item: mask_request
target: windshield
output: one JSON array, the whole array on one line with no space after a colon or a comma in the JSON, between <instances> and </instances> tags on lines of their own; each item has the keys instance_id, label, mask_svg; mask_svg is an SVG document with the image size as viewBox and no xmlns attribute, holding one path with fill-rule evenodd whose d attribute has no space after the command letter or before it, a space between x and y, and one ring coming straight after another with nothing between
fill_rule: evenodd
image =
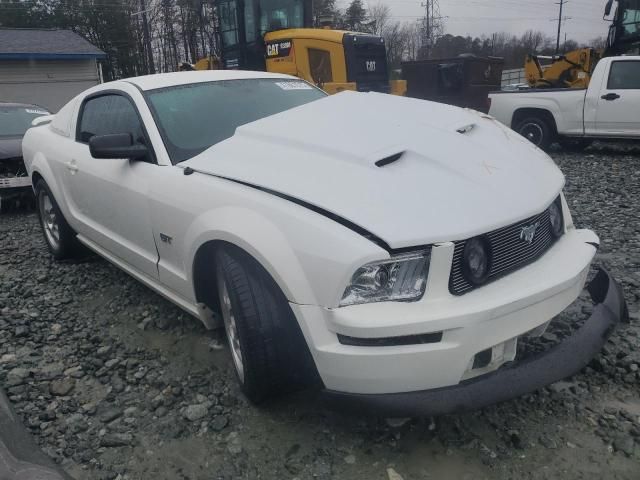
<instances>
[{"instance_id":1,"label":"windshield","mask_svg":"<svg viewBox=\"0 0 640 480\"><path fill-rule=\"evenodd\" d=\"M254 121L327 96L324 92L300 80L278 79L246 79L221 81L183 85L151 91L146 95L156 120L172 162L176 163L189 159L215 144L233 136L237 127Z\"/></svg>"},{"instance_id":2,"label":"windshield","mask_svg":"<svg viewBox=\"0 0 640 480\"><path fill-rule=\"evenodd\" d=\"M620 4L623 9L621 19L624 30L623 36L634 36L640 34L640 0L629 0Z\"/></svg>"},{"instance_id":3,"label":"windshield","mask_svg":"<svg viewBox=\"0 0 640 480\"><path fill-rule=\"evenodd\" d=\"M260 28L262 34L270 31L287 28L300 28L304 26L304 6L302 0L260 0Z\"/></svg>"},{"instance_id":4,"label":"windshield","mask_svg":"<svg viewBox=\"0 0 640 480\"><path fill-rule=\"evenodd\" d=\"M50 114L46 110L35 106L4 106L0 105L0 137L6 137L23 136L30 126L33 119L40 116Z\"/></svg>"}]
</instances>

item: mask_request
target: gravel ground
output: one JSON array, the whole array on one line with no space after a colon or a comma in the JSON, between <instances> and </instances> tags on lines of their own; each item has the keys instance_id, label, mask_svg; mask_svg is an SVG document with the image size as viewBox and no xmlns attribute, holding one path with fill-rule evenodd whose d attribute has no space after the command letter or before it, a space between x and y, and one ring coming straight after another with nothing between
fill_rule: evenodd
<instances>
[{"instance_id":1,"label":"gravel ground","mask_svg":"<svg viewBox=\"0 0 640 480\"><path fill-rule=\"evenodd\" d=\"M218 332L207 332L195 320L96 256L78 262L56 263L47 254L35 214L19 213L0 216L0 380L15 408L44 451L77 479L145 478L222 479L240 478L467 479L640 478L640 157L640 147L599 147L582 154L552 154L567 176L566 194L577 225L597 231L604 241L597 260L623 282L633 322L617 331L600 355L581 374L525 397L477 412L431 419L392 419L351 417L325 409L314 392L304 392L258 408L248 404L236 387L228 351ZM581 301L560 316L541 341L553 344L589 313L586 304Z\"/></svg>"}]
</instances>

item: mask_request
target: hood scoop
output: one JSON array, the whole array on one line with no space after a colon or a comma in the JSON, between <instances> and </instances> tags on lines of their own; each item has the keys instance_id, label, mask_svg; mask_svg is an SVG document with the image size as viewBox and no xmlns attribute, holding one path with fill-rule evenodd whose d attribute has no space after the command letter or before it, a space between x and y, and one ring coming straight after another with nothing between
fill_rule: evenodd
<instances>
[{"instance_id":1,"label":"hood scoop","mask_svg":"<svg viewBox=\"0 0 640 480\"><path fill-rule=\"evenodd\" d=\"M457 133L464 134L471 132L476 126L475 122L458 128L456 130Z\"/></svg>"},{"instance_id":2,"label":"hood scoop","mask_svg":"<svg viewBox=\"0 0 640 480\"><path fill-rule=\"evenodd\" d=\"M388 165L396 162L401 159L405 152L404 151L384 158L375 162L376 166L381 168Z\"/></svg>"}]
</instances>

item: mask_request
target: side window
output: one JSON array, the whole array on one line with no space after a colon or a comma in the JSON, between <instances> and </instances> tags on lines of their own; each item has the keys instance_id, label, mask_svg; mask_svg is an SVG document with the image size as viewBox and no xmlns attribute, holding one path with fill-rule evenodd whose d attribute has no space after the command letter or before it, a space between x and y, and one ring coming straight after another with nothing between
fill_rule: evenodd
<instances>
[{"instance_id":1,"label":"side window","mask_svg":"<svg viewBox=\"0 0 640 480\"><path fill-rule=\"evenodd\" d=\"M119 95L105 95L89 99L84 105L81 114L80 123L77 140L86 144L92 136L119 133L131 133L135 142L144 143L144 135L141 124L136 111L130 101L126 97Z\"/></svg>"},{"instance_id":2,"label":"side window","mask_svg":"<svg viewBox=\"0 0 640 480\"><path fill-rule=\"evenodd\" d=\"M330 57L330 52L325 50L308 48L310 70L313 80L316 84L320 85L324 83L328 83L333 81Z\"/></svg>"},{"instance_id":3,"label":"side window","mask_svg":"<svg viewBox=\"0 0 640 480\"><path fill-rule=\"evenodd\" d=\"M610 90L623 89L640 89L640 61L614 61L611 65L607 88Z\"/></svg>"},{"instance_id":4,"label":"side window","mask_svg":"<svg viewBox=\"0 0 640 480\"><path fill-rule=\"evenodd\" d=\"M224 46L232 46L238 44L238 24L235 0L221 2L219 5L220 28L223 41Z\"/></svg>"},{"instance_id":5,"label":"side window","mask_svg":"<svg viewBox=\"0 0 640 480\"><path fill-rule=\"evenodd\" d=\"M257 38L257 31L255 18L254 5L253 1L249 0L244 3L245 32L245 39L247 43L254 42Z\"/></svg>"}]
</instances>

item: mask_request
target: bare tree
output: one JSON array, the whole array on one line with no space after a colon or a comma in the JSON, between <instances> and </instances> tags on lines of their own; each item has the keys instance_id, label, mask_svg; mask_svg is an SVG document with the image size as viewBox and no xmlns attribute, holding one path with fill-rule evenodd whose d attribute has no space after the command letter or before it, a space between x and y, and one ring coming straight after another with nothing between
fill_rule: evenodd
<instances>
[{"instance_id":1,"label":"bare tree","mask_svg":"<svg viewBox=\"0 0 640 480\"><path fill-rule=\"evenodd\" d=\"M378 3L369 9L368 16L371 34L372 33L379 36L383 36L390 23L391 17L391 11L388 5L382 3Z\"/></svg>"}]
</instances>

